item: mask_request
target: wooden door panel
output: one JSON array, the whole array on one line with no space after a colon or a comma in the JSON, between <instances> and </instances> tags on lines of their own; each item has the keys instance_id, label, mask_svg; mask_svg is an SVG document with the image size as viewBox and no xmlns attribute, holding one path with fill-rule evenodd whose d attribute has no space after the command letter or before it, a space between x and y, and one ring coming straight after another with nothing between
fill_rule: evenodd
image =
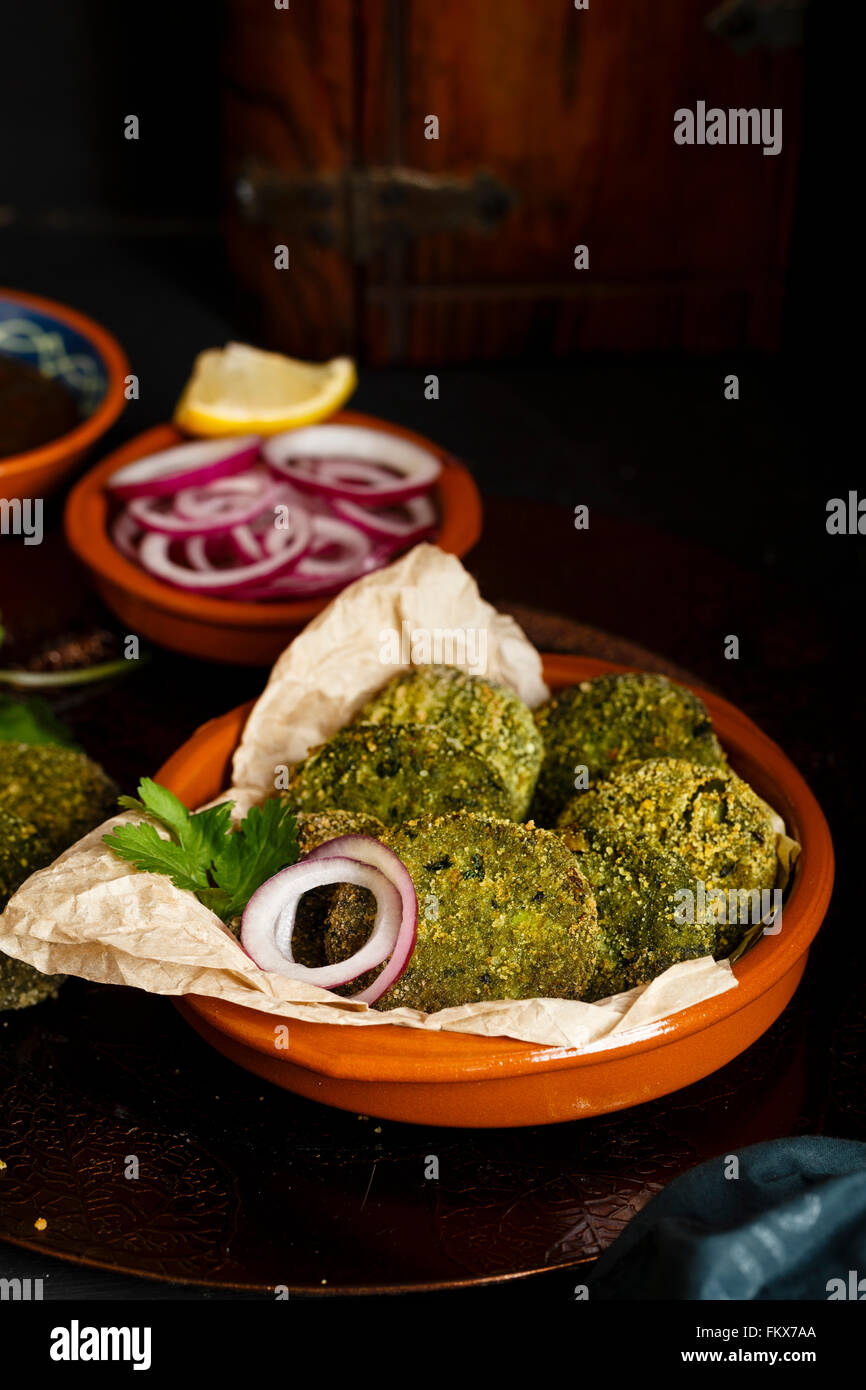
<instances>
[{"instance_id":1,"label":"wooden door panel","mask_svg":"<svg viewBox=\"0 0 866 1390\"><path fill-rule=\"evenodd\" d=\"M228 163L233 170L255 161L286 176L401 167L444 178L471 177L486 169L515 194L516 204L494 233L412 231L353 264L351 250L317 245L295 227L291 235L278 213L262 226L231 218L234 264L261 303L273 340L304 356L354 348L373 362L403 360L421 363L590 349L773 347L778 339L799 144L800 56L794 49L737 54L703 25L714 0L600 4L578 12L565 0L294 0L290 11L275 11L253 0L230 0L232 26L227 59ZM770 157L754 146L683 147L674 143L674 111L701 101L727 107L783 108L783 151ZM291 241L292 270L272 270L273 244ZM590 269L574 270L574 244L589 246ZM425 139L425 117L439 117L439 140ZM352 213L347 213L342 233L352 234Z\"/></svg>"},{"instance_id":2,"label":"wooden door panel","mask_svg":"<svg viewBox=\"0 0 866 1390\"><path fill-rule=\"evenodd\" d=\"M492 242L441 240L418 244L418 280L489 280L514 275L537 281L573 278L571 247L578 239L590 245L592 275L710 274L724 275L767 267L769 254L781 267L790 217L798 137L799 58L794 50L739 56L702 28L703 7L692 0L669 0L663 5L617 3L577 12L556 0L496 0L411 0L405 7L404 137L408 164L434 172L490 167L518 192L521 203ZM785 127L782 153L767 158L755 147L682 147L673 143L674 110L700 100L726 107L784 107ZM424 115L441 112L439 141L424 139Z\"/></svg>"}]
</instances>

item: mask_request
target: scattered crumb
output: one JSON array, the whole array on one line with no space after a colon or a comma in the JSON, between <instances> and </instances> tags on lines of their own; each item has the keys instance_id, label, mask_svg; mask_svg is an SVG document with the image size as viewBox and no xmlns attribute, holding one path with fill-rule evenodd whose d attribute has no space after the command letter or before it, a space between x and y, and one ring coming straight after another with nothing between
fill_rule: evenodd
<instances>
[{"instance_id":1,"label":"scattered crumb","mask_svg":"<svg viewBox=\"0 0 866 1390\"><path fill-rule=\"evenodd\" d=\"M378 1126L374 1128L374 1133L379 1134L383 1133L382 1132L382 1126Z\"/></svg>"},{"instance_id":2,"label":"scattered crumb","mask_svg":"<svg viewBox=\"0 0 866 1390\"><path fill-rule=\"evenodd\" d=\"M1 1159L0 1160L0 1171L6 1170L7 1166L6 1162Z\"/></svg>"},{"instance_id":3,"label":"scattered crumb","mask_svg":"<svg viewBox=\"0 0 866 1390\"><path fill-rule=\"evenodd\" d=\"M39 1231L44 1231L47 1227L48 1224L46 1219L40 1216L34 1223L34 1228Z\"/></svg>"}]
</instances>

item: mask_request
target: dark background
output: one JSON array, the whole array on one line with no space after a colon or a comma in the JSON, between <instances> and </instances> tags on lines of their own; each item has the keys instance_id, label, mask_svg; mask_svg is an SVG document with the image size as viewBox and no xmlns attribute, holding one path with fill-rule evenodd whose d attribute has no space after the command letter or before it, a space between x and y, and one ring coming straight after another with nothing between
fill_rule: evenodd
<instances>
[{"instance_id":1,"label":"dark background","mask_svg":"<svg viewBox=\"0 0 866 1390\"><path fill-rule=\"evenodd\" d=\"M720 355L592 355L440 368L440 401L423 400L423 368L364 369L353 407L393 419L432 436L470 464L486 498L485 537L470 561L491 600L519 602L570 617L635 640L684 666L747 710L798 762L830 818L839 860L838 889L819 957L825 1015L863 1007L852 995L863 965L859 879L863 714L859 680L864 537L826 534L826 502L859 486L862 448L845 430L846 360L827 317L842 289L822 214L825 138L818 92L822 20L811 7L807 24L801 155L781 345L773 355L732 348ZM256 342L257 307L231 275L222 237L221 9L155 1L140 9L85 0L73 7L52 0L37 7L17 6L3 15L4 66L0 94L0 283L70 303L104 323L122 341L142 389L103 444L103 451L169 416L196 351L233 337ZM183 662L174 665L181 727L166 726L164 747L146 746L134 728L116 733L114 772L122 778L154 767L196 724L260 689L262 673L226 670L216 676ZM28 554L21 570L5 537L0 544L0 605L19 642L50 633L55 603ZM122 140L122 117L132 110L148 125L149 138L136 144ZM576 503L590 506L590 532L574 533L571 517ZM721 647L728 632L740 636L740 662L724 661ZM724 401L723 378L733 371L740 377L740 401ZM86 1278L67 1287L102 1291L111 1276ZM162 668L157 661L147 688L158 701ZM61 502L49 507L56 549ZM102 712L81 717L96 728ZM26 1271L28 1255L10 1252Z\"/></svg>"}]
</instances>

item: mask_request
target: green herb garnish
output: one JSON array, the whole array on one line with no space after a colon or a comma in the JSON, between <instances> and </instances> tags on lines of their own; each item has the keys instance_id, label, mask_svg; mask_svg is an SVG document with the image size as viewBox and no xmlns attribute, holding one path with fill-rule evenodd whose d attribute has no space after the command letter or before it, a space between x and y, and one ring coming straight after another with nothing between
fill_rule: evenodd
<instances>
[{"instance_id":1,"label":"green herb garnish","mask_svg":"<svg viewBox=\"0 0 866 1390\"><path fill-rule=\"evenodd\" d=\"M75 741L68 728L55 717L49 703L36 697L28 699L15 699L0 692L0 740L32 744L54 744L78 750Z\"/></svg>"},{"instance_id":2,"label":"green herb garnish","mask_svg":"<svg viewBox=\"0 0 866 1390\"><path fill-rule=\"evenodd\" d=\"M237 828L231 828L231 801L191 814L177 797L164 787L145 777L138 786L139 798L120 797L120 806L143 813L169 833L169 839L162 837L153 823L123 824L102 838L112 851L141 870L167 874L178 887L192 892L226 923L240 914L257 888L283 868L296 862L298 855L297 823L293 814L277 797L251 809Z\"/></svg>"}]
</instances>

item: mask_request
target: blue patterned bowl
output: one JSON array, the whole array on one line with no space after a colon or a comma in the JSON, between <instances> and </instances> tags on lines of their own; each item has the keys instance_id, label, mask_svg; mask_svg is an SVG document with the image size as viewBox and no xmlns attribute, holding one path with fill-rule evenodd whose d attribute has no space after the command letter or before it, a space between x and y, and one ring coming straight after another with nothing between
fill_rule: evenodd
<instances>
[{"instance_id":1,"label":"blue patterned bowl","mask_svg":"<svg viewBox=\"0 0 866 1390\"><path fill-rule=\"evenodd\" d=\"M115 421L125 404L124 387L129 364L118 342L100 325L65 305L0 287L0 352L37 368L42 374L59 380L76 396L82 421L70 431L34 449L0 458L0 498L8 499L43 496L57 486Z\"/></svg>"}]
</instances>

